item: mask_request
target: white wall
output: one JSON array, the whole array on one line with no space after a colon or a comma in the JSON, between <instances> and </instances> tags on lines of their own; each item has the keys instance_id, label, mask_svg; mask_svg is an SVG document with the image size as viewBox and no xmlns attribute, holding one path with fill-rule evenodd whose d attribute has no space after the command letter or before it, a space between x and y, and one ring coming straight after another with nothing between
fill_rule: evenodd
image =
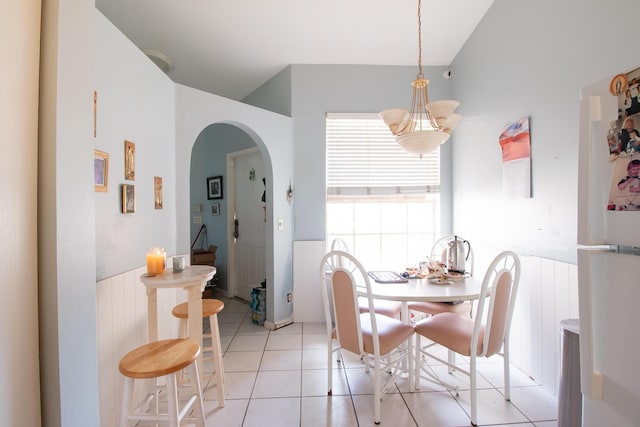
<instances>
[{"instance_id":1,"label":"white wall","mask_svg":"<svg viewBox=\"0 0 640 427\"><path fill-rule=\"evenodd\" d=\"M110 154L108 192L95 192L96 268L96 279L100 280L135 268L145 263L145 254L150 247L163 247L169 256L175 254L176 229L175 222L176 199L174 149L175 128L174 83L96 9L95 13L96 31L94 58L95 89L98 93L97 124L97 136L91 141L94 148ZM124 140L135 142L135 180L124 180ZM135 185L136 212L132 214L121 214L121 184ZM154 175L163 178L163 209L154 209Z\"/></svg>"},{"instance_id":2,"label":"white wall","mask_svg":"<svg viewBox=\"0 0 640 427\"><path fill-rule=\"evenodd\" d=\"M0 142L3 151L0 160L0 252L2 256L0 267L2 298L0 309L0 335L2 342L0 349L0 396L5 396L0 401L0 426L7 427L18 425L36 426L40 424L40 406L37 285L37 175L32 172L37 169L38 125L38 94L40 35L40 0L17 2L1 2L0 8L0 51L6 62L0 77Z\"/></svg>"},{"instance_id":3,"label":"white wall","mask_svg":"<svg viewBox=\"0 0 640 427\"><path fill-rule=\"evenodd\" d=\"M292 119L283 116L181 85L176 85L176 143L175 154L176 168L177 244L177 251L187 253L190 246L189 235L190 225L189 174L192 148L199 134L209 125L215 123L227 123L238 127L248 134L258 146L265 162L267 185L267 224L271 224L266 233L267 247L267 318L269 322L277 323L291 317L293 312L292 303L287 303L286 294L292 291L292 238L293 234L292 209L286 199L286 190L293 179L293 154ZM280 219L283 224L283 229L278 229L277 224Z\"/></svg>"},{"instance_id":4,"label":"white wall","mask_svg":"<svg viewBox=\"0 0 640 427\"><path fill-rule=\"evenodd\" d=\"M94 11L93 3L82 0L53 0L42 2L42 24L38 173L38 267L42 421L44 426L93 426L98 424L99 414L96 344L95 231L95 208L93 184L93 143L92 139Z\"/></svg>"},{"instance_id":5,"label":"white wall","mask_svg":"<svg viewBox=\"0 0 640 427\"><path fill-rule=\"evenodd\" d=\"M246 97L241 101L243 102L281 114L291 116L292 91L291 80L291 66L287 66L284 70L277 74L271 79Z\"/></svg>"},{"instance_id":6,"label":"white wall","mask_svg":"<svg viewBox=\"0 0 640 427\"><path fill-rule=\"evenodd\" d=\"M579 0L496 0L454 61L452 81L454 98L461 101L460 112L464 117L454 133L453 158L454 223L456 231L477 244L496 248L507 247L522 253L576 263L578 100L581 87L640 65L640 57L635 46L640 3L635 0L592 1L587 3ZM503 126L525 116L530 117L532 153L532 179L533 195L532 199L506 200L502 198L502 169L498 138Z\"/></svg>"}]
</instances>

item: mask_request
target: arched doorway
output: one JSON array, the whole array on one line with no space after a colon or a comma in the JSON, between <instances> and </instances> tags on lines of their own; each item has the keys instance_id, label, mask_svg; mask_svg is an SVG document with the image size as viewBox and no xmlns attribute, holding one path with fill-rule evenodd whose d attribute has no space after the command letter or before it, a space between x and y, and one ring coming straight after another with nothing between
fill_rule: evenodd
<instances>
[{"instance_id":1,"label":"arched doorway","mask_svg":"<svg viewBox=\"0 0 640 427\"><path fill-rule=\"evenodd\" d=\"M266 207L266 178L264 161L260 152L256 147L227 154L227 170L229 197L228 203L229 217L227 238L229 251L228 256L228 285L229 295L241 298L246 301L250 301L252 289L266 282L266 230L267 224Z\"/></svg>"},{"instance_id":2,"label":"arched doorway","mask_svg":"<svg viewBox=\"0 0 640 427\"><path fill-rule=\"evenodd\" d=\"M191 242L200 247L216 246L217 288L231 298L237 296L248 301L250 297L245 288L251 285L258 286L266 278L268 251L265 231L268 226L260 201L256 199L254 191L267 192L261 180L267 176L266 166L256 142L242 129L231 124L216 123L208 126L199 134L192 148L190 172L190 197L192 214L190 220L190 228ZM262 229L262 240L249 242L251 246L243 245L241 249L236 247L236 242L232 235L234 228L234 217L239 206L247 210L252 210L257 206L262 213L262 223L250 220L243 220L243 232L254 234ZM220 177L222 184L222 193L211 199L206 183L208 178ZM232 159L240 159L239 166L247 168L240 183L233 169L228 168L228 157ZM204 224L206 228L206 235L194 241L195 237ZM255 181L250 181L249 170L252 166L255 172ZM242 153L253 153L249 164ZM249 218L257 219L256 214ZM247 272L242 276L238 272ZM247 190L256 187L251 191Z\"/></svg>"}]
</instances>

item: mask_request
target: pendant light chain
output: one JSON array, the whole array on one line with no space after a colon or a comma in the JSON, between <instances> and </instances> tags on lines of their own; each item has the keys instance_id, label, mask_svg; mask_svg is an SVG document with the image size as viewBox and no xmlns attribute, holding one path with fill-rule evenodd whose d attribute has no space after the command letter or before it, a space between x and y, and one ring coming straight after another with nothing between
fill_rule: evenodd
<instances>
[{"instance_id":1,"label":"pendant light chain","mask_svg":"<svg viewBox=\"0 0 640 427\"><path fill-rule=\"evenodd\" d=\"M422 68L422 39L421 34L422 36L421 29L421 0L418 0L418 14L417 12L418 20L418 51L419 55L418 60L419 71L418 75L419 77L423 77Z\"/></svg>"}]
</instances>

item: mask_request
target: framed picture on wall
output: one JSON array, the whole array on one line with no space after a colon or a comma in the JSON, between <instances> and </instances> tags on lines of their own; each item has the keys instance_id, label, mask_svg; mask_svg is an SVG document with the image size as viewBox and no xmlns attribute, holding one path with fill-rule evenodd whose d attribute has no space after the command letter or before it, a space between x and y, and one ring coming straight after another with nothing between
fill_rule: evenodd
<instances>
[{"instance_id":1,"label":"framed picture on wall","mask_svg":"<svg viewBox=\"0 0 640 427\"><path fill-rule=\"evenodd\" d=\"M220 215L220 205L219 203L215 203L211 205L211 215L218 216Z\"/></svg>"},{"instance_id":2,"label":"framed picture on wall","mask_svg":"<svg viewBox=\"0 0 640 427\"><path fill-rule=\"evenodd\" d=\"M94 192L108 192L108 178L109 158L109 154L98 150L94 150Z\"/></svg>"},{"instance_id":3,"label":"framed picture on wall","mask_svg":"<svg viewBox=\"0 0 640 427\"><path fill-rule=\"evenodd\" d=\"M135 186L130 184L121 184L122 202L122 214L135 213Z\"/></svg>"},{"instance_id":4,"label":"framed picture on wall","mask_svg":"<svg viewBox=\"0 0 640 427\"><path fill-rule=\"evenodd\" d=\"M154 208L157 209L162 209L163 207L163 197L162 186L163 188L162 181L162 177L155 176L154 179Z\"/></svg>"},{"instance_id":5,"label":"framed picture on wall","mask_svg":"<svg viewBox=\"0 0 640 427\"><path fill-rule=\"evenodd\" d=\"M223 181L223 176L216 176L207 178L207 192L209 200L216 199L223 199L223 187L222 189Z\"/></svg>"},{"instance_id":6,"label":"framed picture on wall","mask_svg":"<svg viewBox=\"0 0 640 427\"><path fill-rule=\"evenodd\" d=\"M125 140L125 180L135 180L135 143Z\"/></svg>"}]
</instances>

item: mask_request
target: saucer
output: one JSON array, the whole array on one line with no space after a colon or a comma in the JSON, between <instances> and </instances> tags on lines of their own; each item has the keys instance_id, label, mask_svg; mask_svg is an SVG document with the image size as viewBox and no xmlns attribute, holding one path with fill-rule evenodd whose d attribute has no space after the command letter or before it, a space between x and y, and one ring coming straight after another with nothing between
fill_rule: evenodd
<instances>
[{"instance_id":1,"label":"saucer","mask_svg":"<svg viewBox=\"0 0 640 427\"><path fill-rule=\"evenodd\" d=\"M449 280L455 281L459 281L463 280L467 277L468 277L466 273L465 273L448 272L443 274L443 278L444 277Z\"/></svg>"}]
</instances>

